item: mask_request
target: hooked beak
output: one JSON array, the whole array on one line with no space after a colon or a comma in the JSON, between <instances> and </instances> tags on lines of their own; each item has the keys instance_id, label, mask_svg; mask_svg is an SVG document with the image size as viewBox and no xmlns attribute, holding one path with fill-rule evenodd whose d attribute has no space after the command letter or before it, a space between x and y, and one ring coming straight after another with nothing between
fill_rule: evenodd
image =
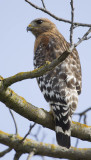
<instances>
[{"instance_id":1,"label":"hooked beak","mask_svg":"<svg viewBox=\"0 0 91 160\"><path fill-rule=\"evenodd\" d=\"M27 30L27 32L32 30L33 26L30 24L29 24L26 30Z\"/></svg>"}]
</instances>

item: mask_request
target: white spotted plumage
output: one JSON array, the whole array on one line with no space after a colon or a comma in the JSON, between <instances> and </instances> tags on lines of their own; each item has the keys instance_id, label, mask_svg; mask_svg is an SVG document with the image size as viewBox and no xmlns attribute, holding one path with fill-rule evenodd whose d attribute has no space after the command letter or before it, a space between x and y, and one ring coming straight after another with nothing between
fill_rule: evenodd
<instances>
[{"instance_id":1,"label":"white spotted plumage","mask_svg":"<svg viewBox=\"0 0 91 160\"><path fill-rule=\"evenodd\" d=\"M47 102L49 103L54 116L55 124L56 137L59 145L69 148L70 146L70 141L71 129L70 131L71 125L71 117L75 110L77 106L78 100L78 96L81 92L81 69L80 62L77 50L75 48L72 52L66 59L53 69L37 79L38 84ZM70 45L65 39L59 32L54 24L50 21L47 19L43 18L41 19L37 19L33 21L32 21L30 26L33 24L34 27L31 29L32 33L36 36L34 51L34 68L37 68L43 65L48 61L52 62L53 60L57 58L69 49Z\"/></svg>"}]
</instances>

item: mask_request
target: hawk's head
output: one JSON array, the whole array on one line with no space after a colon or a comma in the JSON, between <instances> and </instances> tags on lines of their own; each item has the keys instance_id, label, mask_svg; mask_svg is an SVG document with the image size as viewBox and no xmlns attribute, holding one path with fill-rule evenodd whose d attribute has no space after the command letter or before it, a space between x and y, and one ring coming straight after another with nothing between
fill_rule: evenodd
<instances>
[{"instance_id":1,"label":"hawk's head","mask_svg":"<svg viewBox=\"0 0 91 160\"><path fill-rule=\"evenodd\" d=\"M31 31L36 37L42 33L51 31L51 30L56 28L55 24L53 23L49 20L45 18L39 18L34 20L28 25L27 30L27 31Z\"/></svg>"}]
</instances>

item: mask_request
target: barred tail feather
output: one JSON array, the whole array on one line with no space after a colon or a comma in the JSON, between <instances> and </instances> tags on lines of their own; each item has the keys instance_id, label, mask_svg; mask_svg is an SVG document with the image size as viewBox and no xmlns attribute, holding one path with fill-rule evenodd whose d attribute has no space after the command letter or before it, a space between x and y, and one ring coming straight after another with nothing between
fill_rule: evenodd
<instances>
[{"instance_id":1,"label":"barred tail feather","mask_svg":"<svg viewBox=\"0 0 91 160\"><path fill-rule=\"evenodd\" d=\"M71 128L70 130L71 124L71 118L69 114L69 107L65 104L61 104L57 103L59 104L55 103L57 104L51 104L51 106L53 111L55 122L55 124L56 138L59 145L67 148L70 148L70 144L71 146L70 142Z\"/></svg>"},{"instance_id":2,"label":"barred tail feather","mask_svg":"<svg viewBox=\"0 0 91 160\"><path fill-rule=\"evenodd\" d=\"M58 128L56 132L56 137L58 144L59 145L63 147L65 147L69 149L71 145L70 142L70 135L68 135L62 132L60 132L60 128L58 132ZM56 129L55 128L55 130L56 130Z\"/></svg>"}]
</instances>

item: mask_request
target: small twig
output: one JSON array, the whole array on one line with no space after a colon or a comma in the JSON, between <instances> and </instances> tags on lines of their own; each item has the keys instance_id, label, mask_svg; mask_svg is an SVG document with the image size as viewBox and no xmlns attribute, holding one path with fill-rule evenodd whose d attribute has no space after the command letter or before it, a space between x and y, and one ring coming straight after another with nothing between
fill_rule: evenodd
<instances>
[{"instance_id":1,"label":"small twig","mask_svg":"<svg viewBox=\"0 0 91 160\"><path fill-rule=\"evenodd\" d=\"M84 124L86 124L86 116L87 118L86 113L91 110L91 107L79 113L74 113L74 115L78 115L79 116L79 120L78 121L80 124L82 117L83 115L84 117L83 121L84 119ZM79 142L79 139L77 139L76 142L75 146L76 148Z\"/></svg>"},{"instance_id":2,"label":"small twig","mask_svg":"<svg viewBox=\"0 0 91 160\"><path fill-rule=\"evenodd\" d=\"M46 136L46 135L45 131L42 135L41 141L43 142Z\"/></svg>"},{"instance_id":3,"label":"small twig","mask_svg":"<svg viewBox=\"0 0 91 160\"><path fill-rule=\"evenodd\" d=\"M85 110L79 113L74 113L74 115L80 115L81 116L85 114L89 111L91 110L91 107L90 107Z\"/></svg>"},{"instance_id":4,"label":"small twig","mask_svg":"<svg viewBox=\"0 0 91 160\"><path fill-rule=\"evenodd\" d=\"M20 156L21 158L22 153L18 152L16 152L14 156L14 159L12 160L19 160Z\"/></svg>"},{"instance_id":5,"label":"small twig","mask_svg":"<svg viewBox=\"0 0 91 160\"><path fill-rule=\"evenodd\" d=\"M30 152L27 158L27 160L30 160L34 155L36 150L35 149L31 152Z\"/></svg>"},{"instance_id":6,"label":"small twig","mask_svg":"<svg viewBox=\"0 0 91 160\"><path fill-rule=\"evenodd\" d=\"M18 134L18 130L16 121L15 120L14 116L10 108L9 111L12 117L15 127L15 134Z\"/></svg>"},{"instance_id":7,"label":"small twig","mask_svg":"<svg viewBox=\"0 0 91 160\"><path fill-rule=\"evenodd\" d=\"M22 143L30 133L32 129L33 129L36 124L35 122L32 126L30 123L29 131L27 133L20 142Z\"/></svg>"},{"instance_id":8,"label":"small twig","mask_svg":"<svg viewBox=\"0 0 91 160\"><path fill-rule=\"evenodd\" d=\"M71 6L71 21L70 34L70 46L74 45L73 44L73 35L74 23L73 25L74 19L74 13L73 0L71 0L70 4Z\"/></svg>"},{"instance_id":9,"label":"small twig","mask_svg":"<svg viewBox=\"0 0 91 160\"><path fill-rule=\"evenodd\" d=\"M84 124L87 124L87 120L86 122L87 119L87 115L85 114L84 114Z\"/></svg>"},{"instance_id":10,"label":"small twig","mask_svg":"<svg viewBox=\"0 0 91 160\"><path fill-rule=\"evenodd\" d=\"M79 141L78 137L76 140L75 147L77 148Z\"/></svg>"},{"instance_id":11,"label":"small twig","mask_svg":"<svg viewBox=\"0 0 91 160\"><path fill-rule=\"evenodd\" d=\"M44 9L46 9L44 1L45 0L41 0L42 4Z\"/></svg>"},{"instance_id":12,"label":"small twig","mask_svg":"<svg viewBox=\"0 0 91 160\"><path fill-rule=\"evenodd\" d=\"M67 19L60 18L53 14L49 11L44 9L44 8L39 7L36 5L32 3L28 0L24 0L31 5L33 7L39 10L41 10L41 11L46 13L57 20L67 23L71 24L72 22L69 20L65 20ZM75 25L73 26L80 26L87 27L91 27L91 24L89 24L81 23L77 22L72 23Z\"/></svg>"},{"instance_id":13,"label":"small twig","mask_svg":"<svg viewBox=\"0 0 91 160\"><path fill-rule=\"evenodd\" d=\"M0 153L0 157L2 157L8 153L13 149L9 148L1 152Z\"/></svg>"},{"instance_id":14,"label":"small twig","mask_svg":"<svg viewBox=\"0 0 91 160\"><path fill-rule=\"evenodd\" d=\"M31 133L32 136L35 137L36 140L39 141L38 137L41 127L42 126L39 126L37 132L34 134Z\"/></svg>"},{"instance_id":15,"label":"small twig","mask_svg":"<svg viewBox=\"0 0 91 160\"><path fill-rule=\"evenodd\" d=\"M88 38L87 36L85 40L89 40L91 37L90 35Z\"/></svg>"},{"instance_id":16,"label":"small twig","mask_svg":"<svg viewBox=\"0 0 91 160\"><path fill-rule=\"evenodd\" d=\"M87 37L88 35L91 31L91 26L86 33L85 33L81 39L80 37L78 42L74 44L74 47L76 47L83 41L89 39Z\"/></svg>"}]
</instances>

